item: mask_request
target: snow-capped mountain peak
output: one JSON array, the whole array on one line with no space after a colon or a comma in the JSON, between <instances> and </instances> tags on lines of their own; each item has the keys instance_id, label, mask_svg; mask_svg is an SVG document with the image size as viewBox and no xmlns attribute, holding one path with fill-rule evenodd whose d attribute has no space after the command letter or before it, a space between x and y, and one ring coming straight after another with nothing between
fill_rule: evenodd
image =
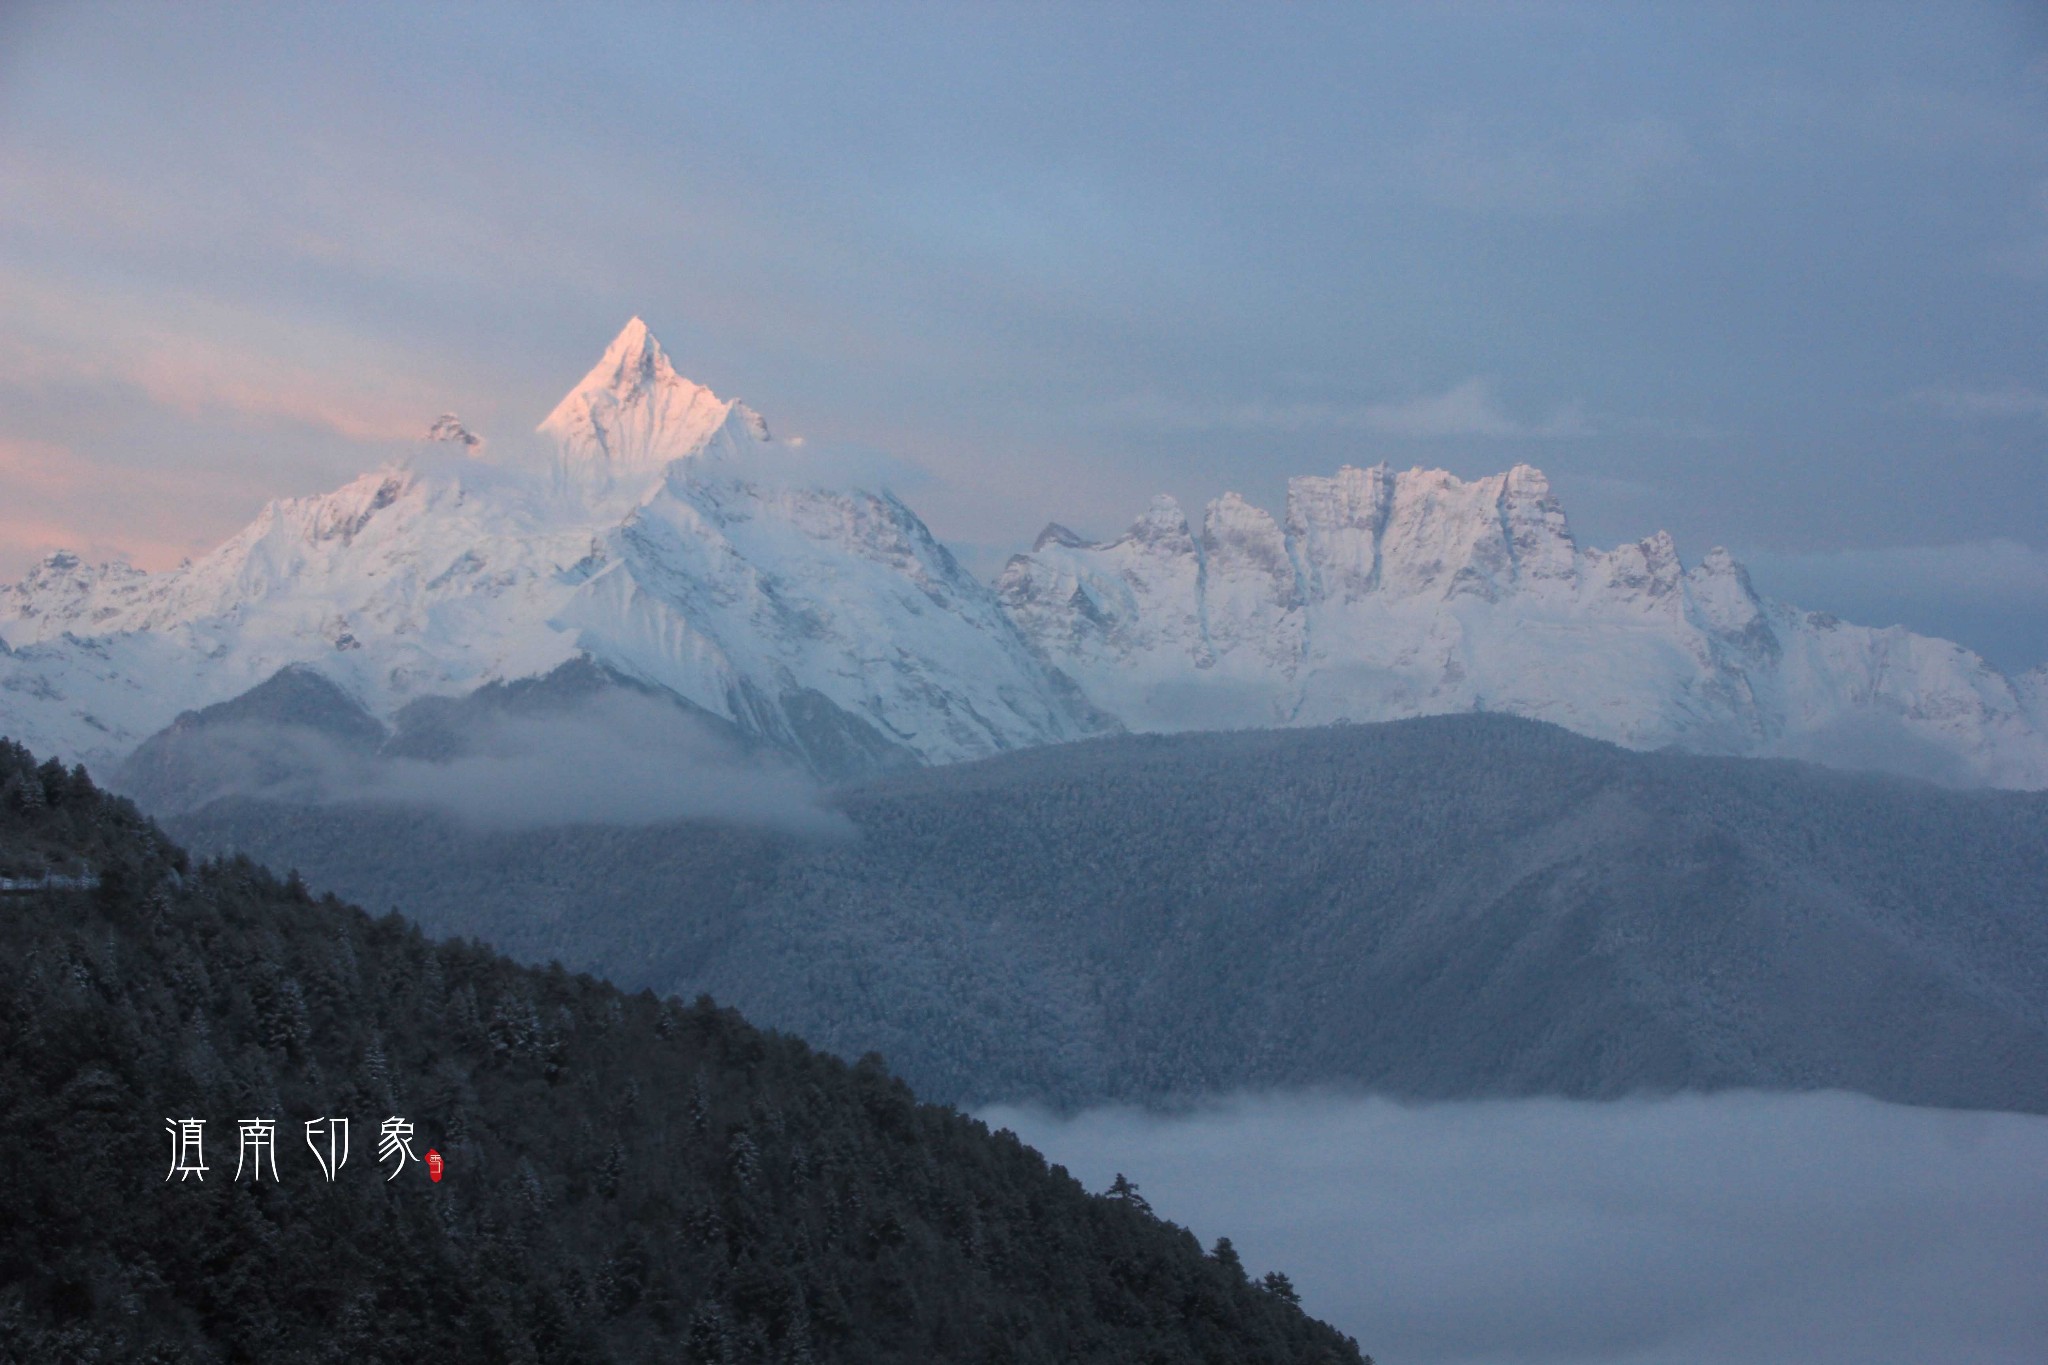
<instances>
[{"instance_id":1,"label":"snow-capped mountain peak","mask_svg":"<svg viewBox=\"0 0 2048 1365\"><path fill-rule=\"evenodd\" d=\"M557 445L555 481L558 490L600 506L631 503L645 493L674 460L708 455L733 455L770 439L764 420L738 400L721 399L709 388L679 374L654 334L637 315L626 324L586 375L536 428Z\"/></svg>"},{"instance_id":2,"label":"snow-capped mountain peak","mask_svg":"<svg viewBox=\"0 0 2048 1365\"><path fill-rule=\"evenodd\" d=\"M666 382L679 381L692 391L702 388L680 377L659 340L639 316L632 317L610 341L595 364L542 424L544 430L580 397L607 394L621 403L637 393Z\"/></svg>"},{"instance_id":3,"label":"snow-capped mountain peak","mask_svg":"<svg viewBox=\"0 0 2048 1365\"><path fill-rule=\"evenodd\" d=\"M1718 546L1688 570L1665 531L1604 551L1580 546L1545 475L1529 465L1470 481L1430 468L1393 472L1385 464L1290 480L1284 524L1231 493L1209 504L1197 537L1173 500L1159 497L1122 537L1095 545L1054 527L1004 567L996 591L1027 640L1095 706L1136 729L1167 730L1382 719L1465 710L1509 710L1633 746L1794 755L2012 786L2048 786L2048 735L2039 715L2048 685L2031 675L2015 683L1960 646L1895 630L1871 631L1763 599L1735 559Z\"/></svg>"},{"instance_id":4,"label":"snow-capped mountain peak","mask_svg":"<svg viewBox=\"0 0 2048 1365\"><path fill-rule=\"evenodd\" d=\"M1087 733L1056 678L1034 657L985 584L965 572L909 508L890 495L787 476L808 462L774 444L758 414L681 376L637 318L539 428L558 444L554 467L441 457L471 450L459 418L437 420L426 447L323 495L272 502L238 534L194 564L156 575L54 555L19 585L0 589L0 733L98 765L121 758L180 713L236 697L288 667L310 667L385 724L413 703L548 674L576 660L682 703L703 720L782 749L824 776L971 757Z\"/></svg>"},{"instance_id":5,"label":"snow-capped mountain peak","mask_svg":"<svg viewBox=\"0 0 2048 1365\"><path fill-rule=\"evenodd\" d=\"M2048 668L2011 680L1961 646L1895 629L1872 631L1764 598L1722 548L1688 567L1665 532L1602 551L1579 544L1549 480L1527 464L1483 479L1379 465L1290 480L1282 517L1229 493L1193 514L1162 495L1113 540L1092 544L1055 522L989 586L968 574L897 497L829 480L830 462L773 441L758 414L683 376L637 317L538 428L556 447L551 466L471 458L478 441L452 414L433 422L427 446L324 495L275 501L211 554L162 574L53 555L0 594L0 734L94 764L119 760L182 712L234 698L288 668L311 668L385 724L414 703L535 677L580 660L837 776L910 762L945 762L1117 728L1165 730L1360 721L1469 710L1506 710L1626 744L1903 767L1959 782L2048 787Z\"/></svg>"}]
</instances>

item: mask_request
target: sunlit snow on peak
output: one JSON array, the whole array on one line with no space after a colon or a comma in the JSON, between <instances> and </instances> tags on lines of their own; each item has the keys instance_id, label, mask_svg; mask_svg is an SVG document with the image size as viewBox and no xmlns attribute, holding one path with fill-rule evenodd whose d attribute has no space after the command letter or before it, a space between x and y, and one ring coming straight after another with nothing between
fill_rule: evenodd
<instances>
[{"instance_id":1,"label":"sunlit snow on peak","mask_svg":"<svg viewBox=\"0 0 2048 1365\"><path fill-rule=\"evenodd\" d=\"M557 446L555 477L558 490L597 504L637 500L673 461L713 453L731 455L770 439L765 420L737 400L719 398L712 390L679 374L651 330L637 316L630 320L579 384L567 394L537 429Z\"/></svg>"}]
</instances>

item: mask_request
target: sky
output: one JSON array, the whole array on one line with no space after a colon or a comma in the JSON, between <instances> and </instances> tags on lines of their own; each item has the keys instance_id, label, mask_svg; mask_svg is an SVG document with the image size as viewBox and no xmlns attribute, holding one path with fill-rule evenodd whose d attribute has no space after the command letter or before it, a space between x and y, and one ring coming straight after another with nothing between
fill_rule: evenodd
<instances>
[{"instance_id":1,"label":"sky","mask_svg":"<svg viewBox=\"0 0 2048 1365\"><path fill-rule=\"evenodd\" d=\"M1922 1109L1842 1093L1726 1093L1597 1103L1527 1100L1415 1105L1329 1094L1246 1095L1174 1117L1113 1108L1058 1118L1034 1109L998 1108L979 1115L993 1127L1008 1127L1097 1192L1122 1172L1159 1215L1191 1229L1207 1247L1227 1235L1253 1277L1276 1269L1290 1276L1306 1310L1349 1332L1382 1365L1691 1365L1708 1360L1767 1365L1856 1365L1875 1360L1943 1360L1998 1365L2038 1362L2048 1323L2039 1270L2048 1256L2048 1120L2038 1115Z\"/></svg>"},{"instance_id":2,"label":"sky","mask_svg":"<svg viewBox=\"0 0 2048 1365\"><path fill-rule=\"evenodd\" d=\"M1483 475L1525 460L1548 471L1583 541L1602 546L1669 529L1689 562L1725 543L1768 592L1858 621L1952 636L2011 670L2048 660L2048 13L2041 3L1226 5L264 6L38 4L0 3L0 578L57 545L161 568L222 541L271 498L322 491L401 452L443 410L513 451L630 315L644 316L685 372L814 443L884 450L906 471L900 491L971 565L990 573L1049 519L1106 538L1164 490L1195 506L1229 489L1277 509L1289 476L1381 461Z\"/></svg>"}]
</instances>

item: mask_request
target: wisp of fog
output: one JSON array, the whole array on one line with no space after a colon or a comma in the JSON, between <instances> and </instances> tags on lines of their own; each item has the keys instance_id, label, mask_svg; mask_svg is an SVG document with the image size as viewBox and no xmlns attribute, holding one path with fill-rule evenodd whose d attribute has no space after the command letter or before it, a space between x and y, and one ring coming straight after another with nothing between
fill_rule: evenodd
<instances>
[{"instance_id":1,"label":"wisp of fog","mask_svg":"<svg viewBox=\"0 0 2048 1365\"><path fill-rule=\"evenodd\" d=\"M570 823L632 825L691 818L827 828L838 822L817 804L817 787L775 755L747 752L661 701L624 694L607 694L557 716L494 719L476 732L468 752L444 762L384 758L359 775L342 794L360 799L432 806L482 828L505 828Z\"/></svg>"},{"instance_id":2,"label":"wisp of fog","mask_svg":"<svg viewBox=\"0 0 2048 1365\"><path fill-rule=\"evenodd\" d=\"M1229 1235L1254 1277L1276 1268L1290 1274L1308 1310L1349 1331L1382 1365L1647 1364L1739 1360L1751 1365L1826 1365L1888 1361L2040 1362L2048 1339L2048 1117L1911 1108L1844 1094L1735 1093L1602 1103L1531 1100L1422 1105L1323 1095L1245 1098L1179 1116L1106 1108L1063 1119L1038 1110L996 1106L979 1116L1014 1131L1096 1191L1124 1172L1161 1216L1190 1227L1207 1244Z\"/></svg>"},{"instance_id":3,"label":"wisp of fog","mask_svg":"<svg viewBox=\"0 0 2048 1365\"><path fill-rule=\"evenodd\" d=\"M731 739L662 700L612 691L539 715L488 715L464 723L458 753L424 759L350 746L304 726L241 722L216 726L185 740L186 763L205 778L188 807L231 795L307 805L366 803L424 807L479 829L512 829L556 825L642 825L689 818L771 825L827 834L848 830L844 819L821 805L818 785L775 752L745 751Z\"/></svg>"}]
</instances>

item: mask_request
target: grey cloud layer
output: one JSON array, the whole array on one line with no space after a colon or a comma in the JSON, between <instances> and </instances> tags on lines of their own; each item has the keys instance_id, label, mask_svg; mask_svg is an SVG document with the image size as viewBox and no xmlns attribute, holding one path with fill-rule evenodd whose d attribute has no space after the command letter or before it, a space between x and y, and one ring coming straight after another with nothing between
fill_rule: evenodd
<instances>
[{"instance_id":1,"label":"grey cloud layer","mask_svg":"<svg viewBox=\"0 0 2048 1365\"><path fill-rule=\"evenodd\" d=\"M554 825L639 825L702 817L735 824L764 824L828 834L847 828L843 820L817 804L818 788L772 755L749 754L662 702L629 694L607 694L556 716L490 718L464 733L465 752L440 762L357 751L304 727L240 723L215 726L186 741L185 761L209 783L190 803L235 796L317 805L353 803L426 807L480 829L515 829Z\"/></svg>"},{"instance_id":2,"label":"grey cloud layer","mask_svg":"<svg viewBox=\"0 0 2048 1365\"><path fill-rule=\"evenodd\" d=\"M1527 1101L1406 1107L1379 1100L1303 1095L1246 1099L1176 1117L1103 1109L1064 1120L1016 1108L983 1111L1099 1190L1119 1171L1136 1181L1159 1214L1192 1227L1205 1243L1228 1234L1255 1275L1277 1267L1291 1274L1309 1310L1340 1325L1386 1365L1680 1365L1731 1359L1755 1365L1860 1365L1873 1359L2031 1363L2048 1337L2048 1302L2039 1285L2048 1257L2048 1119L1917 1109L1843 1095L1769 1096L1741 1092L1603 1104Z\"/></svg>"}]
</instances>

